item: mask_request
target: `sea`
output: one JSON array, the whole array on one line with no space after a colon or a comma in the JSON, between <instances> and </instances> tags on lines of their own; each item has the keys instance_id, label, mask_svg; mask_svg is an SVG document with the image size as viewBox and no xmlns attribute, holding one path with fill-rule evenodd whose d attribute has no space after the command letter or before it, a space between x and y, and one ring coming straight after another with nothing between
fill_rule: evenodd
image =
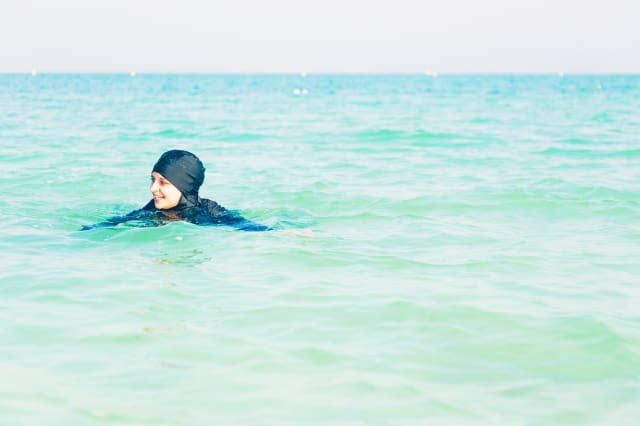
<instances>
[{"instance_id":1,"label":"sea","mask_svg":"<svg viewBox=\"0 0 640 426\"><path fill-rule=\"evenodd\" d=\"M640 421L640 75L327 74L24 74L0 74L0 425L124 425L128 426L293 425L637 425ZM208 172L199 194L274 230L261 233L179 222L153 227L125 225L80 231L83 227L141 207L150 200L150 169L161 154L168 149L187 149L201 158Z\"/></svg>"}]
</instances>

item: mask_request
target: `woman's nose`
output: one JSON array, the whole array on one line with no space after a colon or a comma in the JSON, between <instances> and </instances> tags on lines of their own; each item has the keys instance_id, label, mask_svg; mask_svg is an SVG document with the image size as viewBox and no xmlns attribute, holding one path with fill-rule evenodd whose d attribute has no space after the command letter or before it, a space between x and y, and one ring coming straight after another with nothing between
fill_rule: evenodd
<instances>
[{"instance_id":1,"label":"woman's nose","mask_svg":"<svg viewBox=\"0 0 640 426\"><path fill-rule=\"evenodd\" d=\"M152 192L152 193L157 191L159 186L157 182L153 181L150 187L150 192Z\"/></svg>"}]
</instances>

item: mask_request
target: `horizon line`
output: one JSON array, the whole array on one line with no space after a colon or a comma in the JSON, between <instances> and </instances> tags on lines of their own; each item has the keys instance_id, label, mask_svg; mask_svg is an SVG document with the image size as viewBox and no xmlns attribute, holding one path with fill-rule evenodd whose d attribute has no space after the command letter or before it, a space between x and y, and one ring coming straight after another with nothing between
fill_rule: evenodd
<instances>
[{"instance_id":1,"label":"horizon line","mask_svg":"<svg viewBox=\"0 0 640 426\"><path fill-rule=\"evenodd\" d=\"M0 75L26 75L59 74L82 75L100 75L104 74L115 75L128 75L132 77L143 75L182 75L186 74L201 75L297 75L303 77L307 77L311 75L421 75L434 78L446 75L538 75L542 76L555 75L560 77L572 75L640 75L640 70L628 71L566 71L562 70L544 71L445 71L434 70L418 71L413 70L399 71L310 71L299 70L297 71L285 70L280 71L234 70L192 70L188 71L168 70L93 70L89 71L67 70L54 70L40 69L35 67L27 70L0 70Z\"/></svg>"}]
</instances>

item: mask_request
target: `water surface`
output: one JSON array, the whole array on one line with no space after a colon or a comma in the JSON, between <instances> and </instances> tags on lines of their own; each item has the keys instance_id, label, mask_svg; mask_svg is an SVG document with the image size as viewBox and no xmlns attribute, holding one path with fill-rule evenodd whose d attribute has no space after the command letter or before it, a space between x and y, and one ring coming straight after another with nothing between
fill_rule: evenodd
<instances>
[{"instance_id":1,"label":"water surface","mask_svg":"<svg viewBox=\"0 0 640 426\"><path fill-rule=\"evenodd\" d=\"M208 425L388 425L447 424L464 425L635 424L640 416L640 315L640 76L541 76L307 75L51 75L0 75L0 207L4 215L0 227L0 412L5 424ZM279 229L312 228L311 237L282 232L250 233L222 227L201 227L179 222L156 228L127 227L79 232L81 226L138 208L148 201L149 169L165 149L185 148L201 156L208 172L201 194L254 220Z\"/></svg>"}]
</instances>

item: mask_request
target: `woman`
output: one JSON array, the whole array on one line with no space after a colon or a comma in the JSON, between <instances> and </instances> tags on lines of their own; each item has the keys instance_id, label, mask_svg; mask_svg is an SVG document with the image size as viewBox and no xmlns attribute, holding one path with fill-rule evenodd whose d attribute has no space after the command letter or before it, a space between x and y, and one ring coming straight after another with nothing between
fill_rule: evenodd
<instances>
[{"instance_id":1,"label":"woman","mask_svg":"<svg viewBox=\"0 0 640 426\"><path fill-rule=\"evenodd\" d=\"M179 150L171 150L164 153L156 163L152 169L150 191L154 197L141 209L133 211L126 215L112 218L105 222L90 226L83 226L83 230L99 227L115 226L125 222L131 222L155 226L171 221L177 221L182 220L200 225L228 225L246 231L263 231L272 230L269 227L252 222L235 213L224 208L214 201L199 197L198 191L204 180L205 174L205 169L201 161L193 154L187 151Z\"/></svg>"}]
</instances>

